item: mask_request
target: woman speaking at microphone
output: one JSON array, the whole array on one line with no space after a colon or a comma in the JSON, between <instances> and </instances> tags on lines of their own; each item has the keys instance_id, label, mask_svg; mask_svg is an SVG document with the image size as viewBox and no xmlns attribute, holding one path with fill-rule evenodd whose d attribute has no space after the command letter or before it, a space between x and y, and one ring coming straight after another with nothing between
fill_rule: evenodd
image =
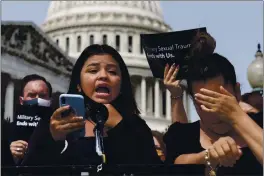
<instances>
[{"instance_id":1,"label":"woman speaking at microphone","mask_svg":"<svg viewBox=\"0 0 264 176\"><path fill-rule=\"evenodd\" d=\"M128 70L120 54L114 49L107 45L91 45L84 50L76 62L72 72L68 94L79 94L84 96L85 105L89 106L93 101L105 105L109 114L104 129L105 133L104 142L104 147L106 163L111 164L158 164L161 162L156 152L152 136L151 131L144 120L140 118L138 109L132 92L132 88L129 75ZM95 148L95 139L94 132L95 122L87 117L78 117L73 114L63 117L60 115L71 107L65 106L56 110L51 117L49 125L49 132L44 136L46 142L45 147L39 147L32 152L28 154L27 160L25 160L24 165L55 164L98 164L103 161L97 154ZM68 140L67 134L83 128L85 128L85 137L77 140Z\"/></svg>"}]
</instances>

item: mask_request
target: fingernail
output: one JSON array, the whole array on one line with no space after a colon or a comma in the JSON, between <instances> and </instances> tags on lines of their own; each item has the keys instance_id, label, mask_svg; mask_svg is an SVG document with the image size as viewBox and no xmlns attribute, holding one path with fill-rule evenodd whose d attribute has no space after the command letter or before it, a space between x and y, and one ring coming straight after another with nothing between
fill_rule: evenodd
<instances>
[{"instance_id":1,"label":"fingernail","mask_svg":"<svg viewBox=\"0 0 264 176\"><path fill-rule=\"evenodd\" d=\"M176 69L179 69L179 65L177 65Z\"/></svg>"},{"instance_id":2,"label":"fingernail","mask_svg":"<svg viewBox=\"0 0 264 176\"><path fill-rule=\"evenodd\" d=\"M242 155L242 151L243 150L239 149L239 154Z\"/></svg>"},{"instance_id":3,"label":"fingernail","mask_svg":"<svg viewBox=\"0 0 264 176\"><path fill-rule=\"evenodd\" d=\"M170 65L167 63L166 66L167 67Z\"/></svg>"},{"instance_id":4,"label":"fingernail","mask_svg":"<svg viewBox=\"0 0 264 176\"><path fill-rule=\"evenodd\" d=\"M172 67L175 67L175 63L173 63Z\"/></svg>"}]
</instances>

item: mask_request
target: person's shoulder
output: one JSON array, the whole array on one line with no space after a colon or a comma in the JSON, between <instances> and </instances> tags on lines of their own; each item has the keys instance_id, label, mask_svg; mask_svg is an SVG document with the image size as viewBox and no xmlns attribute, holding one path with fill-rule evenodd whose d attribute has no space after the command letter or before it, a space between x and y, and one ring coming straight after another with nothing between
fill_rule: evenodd
<instances>
[{"instance_id":1,"label":"person's shoulder","mask_svg":"<svg viewBox=\"0 0 264 176\"><path fill-rule=\"evenodd\" d=\"M200 122L199 120L191 123L186 123L176 122L171 125L170 126L168 129L168 131L173 131L178 130L176 131L183 130L189 130L193 129L200 128Z\"/></svg>"},{"instance_id":2,"label":"person's shoulder","mask_svg":"<svg viewBox=\"0 0 264 176\"><path fill-rule=\"evenodd\" d=\"M176 122L171 125L170 126L164 136L164 140L166 141L172 139L174 139L180 136L182 136L183 133L186 138L186 135L195 136L196 134L200 134L198 132L200 128L200 122L199 120L191 123L184 123Z\"/></svg>"},{"instance_id":3,"label":"person's shoulder","mask_svg":"<svg viewBox=\"0 0 264 176\"><path fill-rule=\"evenodd\" d=\"M147 131L145 130L151 131L151 130L144 119L139 115L138 114L134 114L129 117L125 118L124 119L124 123L126 126L132 128L130 127L135 128L136 131Z\"/></svg>"},{"instance_id":4,"label":"person's shoulder","mask_svg":"<svg viewBox=\"0 0 264 176\"><path fill-rule=\"evenodd\" d=\"M124 118L124 120L131 123L142 124L146 124L146 122L141 116L137 114L134 114L129 117Z\"/></svg>"},{"instance_id":5,"label":"person's shoulder","mask_svg":"<svg viewBox=\"0 0 264 176\"><path fill-rule=\"evenodd\" d=\"M263 127L263 111L261 111L257 113L248 113L248 114L252 119L253 121L254 119L255 123L257 123L262 129Z\"/></svg>"}]
</instances>

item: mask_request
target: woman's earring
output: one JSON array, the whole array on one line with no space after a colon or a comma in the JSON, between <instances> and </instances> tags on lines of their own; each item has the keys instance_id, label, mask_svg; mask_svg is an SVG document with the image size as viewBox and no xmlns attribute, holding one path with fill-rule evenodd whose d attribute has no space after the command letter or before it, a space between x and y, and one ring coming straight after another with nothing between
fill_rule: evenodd
<instances>
[{"instance_id":1,"label":"woman's earring","mask_svg":"<svg viewBox=\"0 0 264 176\"><path fill-rule=\"evenodd\" d=\"M81 89L79 85L77 85L77 88L78 92L81 92Z\"/></svg>"}]
</instances>

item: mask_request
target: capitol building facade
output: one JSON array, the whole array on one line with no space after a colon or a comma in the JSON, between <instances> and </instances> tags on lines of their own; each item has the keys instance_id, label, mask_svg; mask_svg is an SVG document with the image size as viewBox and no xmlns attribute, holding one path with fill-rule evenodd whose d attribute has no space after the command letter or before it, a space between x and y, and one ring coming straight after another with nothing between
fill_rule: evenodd
<instances>
[{"instance_id":1,"label":"capitol building facade","mask_svg":"<svg viewBox=\"0 0 264 176\"><path fill-rule=\"evenodd\" d=\"M130 74L136 101L141 112L142 117L147 123L152 130L165 131L171 123L171 109L170 94L164 87L162 80L154 78L149 67L146 57L141 45L140 34L167 32L172 31L171 27L164 22L161 6L159 1L51 1L45 21L40 28L32 23L14 22L3 22L2 27L2 72L4 75L4 82L2 96L4 101L5 117L11 117L14 105L18 94L16 90L16 84L19 84L19 80L28 74L36 73L41 75L51 82L56 95L67 92L71 70L75 61L79 56L83 49L92 44L107 44L115 48L122 56L128 68ZM188 98L184 94L184 104L188 115L189 113ZM54 102L59 97L55 95Z\"/></svg>"}]
</instances>

